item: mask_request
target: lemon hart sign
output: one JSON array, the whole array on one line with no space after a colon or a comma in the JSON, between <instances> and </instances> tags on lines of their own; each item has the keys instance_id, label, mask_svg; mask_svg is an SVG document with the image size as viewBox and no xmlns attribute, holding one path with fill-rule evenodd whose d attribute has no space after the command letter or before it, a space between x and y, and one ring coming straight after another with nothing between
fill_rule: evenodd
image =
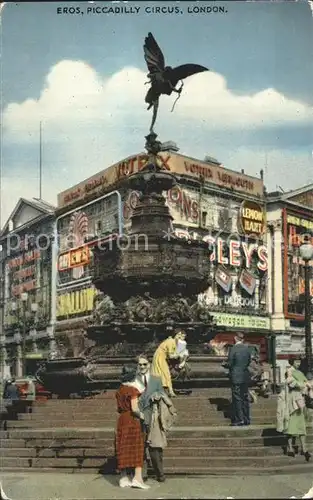
<instances>
[{"instance_id":1,"label":"lemon hart sign","mask_svg":"<svg viewBox=\"0 0 313 500\"><path fill-rule=\"evenodd\" d=\"M242 202L239 215L239 226L244 234L248 236L252 236L259 237L263 235L265 230L266 220L265 209L259 204L248 200Z\"/></svg>"}]
</instances>

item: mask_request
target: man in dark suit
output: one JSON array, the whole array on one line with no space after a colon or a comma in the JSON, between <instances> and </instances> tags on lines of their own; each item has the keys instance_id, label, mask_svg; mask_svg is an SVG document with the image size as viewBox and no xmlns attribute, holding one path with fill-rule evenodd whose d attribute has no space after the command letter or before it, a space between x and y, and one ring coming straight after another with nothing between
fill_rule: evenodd
<instances>
[{"instance_id":1,"label":"man in dark suit","mask_svg":"<svg viewBox=\"0 0 313 500\"><path fill-rule=\"evenodd\" d=\"M251 359L251 349L244 342L244 336L242 333L238 333L235 337L235 344L230 348L229 352L227 366L228 364L232 395L232 407L233 411L232 420L232 425L237 426L250 425L249 388L250 375L249 371L249 367Z\"/></svg>"},{"instance_id":2,"label":"man in dark suit","mask_svg":"<svg viewBox=\"0 0 313 500\"><path fill-rule=\"evenodd\" d=\"M152 416L152 409L150 403L150 399L151 395L157 392L160 393L164 393L164 389L162 385L162 381L160 377L156 376L150 374L150 363L146 354L141 354L138 358L137 380L144 386L144 390L139 400L139 409L144 415L146 428L148 426ZM144 470L147 465L146 454L148 449L153 468L157 479L160 483L165 481L163 466L163 448L153 448L146 443Z\"/></svg>"}]
</instances>

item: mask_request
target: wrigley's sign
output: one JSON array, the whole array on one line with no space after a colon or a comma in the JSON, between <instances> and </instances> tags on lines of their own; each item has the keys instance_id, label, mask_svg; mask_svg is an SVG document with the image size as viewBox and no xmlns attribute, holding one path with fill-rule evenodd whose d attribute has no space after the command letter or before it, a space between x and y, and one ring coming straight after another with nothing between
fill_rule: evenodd
<instances>
[{"instance_id":1,"label":"wrigley's sign","mask_svg":"<svg viewBox=\"0 0 313 500\"><path fill-rule=\"evenodd\" d=\"M165 169L175 174L191 178L201 179L205 182L224 188L254 196L258 196L263 197L263 180L226 169L221 164L200 161L175 153L165 151L158 154L158 162ZM118 163L113 165L75 186L62 192L58 196L58 207L62 208L78 200L83 200L89 193L100 193L103 189L107 189L130 175L139 171L143 168L147 160L147 155L143 153L141 154L129 157Z\"/></svg>"}]
</instances>

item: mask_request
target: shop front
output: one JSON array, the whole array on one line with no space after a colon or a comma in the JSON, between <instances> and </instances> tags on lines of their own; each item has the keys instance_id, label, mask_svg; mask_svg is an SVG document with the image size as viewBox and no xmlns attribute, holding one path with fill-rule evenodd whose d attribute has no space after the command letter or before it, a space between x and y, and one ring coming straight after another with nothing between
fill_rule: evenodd
<instances>
[{"instance_id":1,"label":"shop front","mask_svg":"<svg viewBox=\"0 0 313 500\"><path fill-rule=\"evenodd\" d=\"M226 356L228 353L229 346L234 344L234 338L236 333L240 332L245 335L245 342L250 345L255 345L259 352L260 358L262 362L269 362L269 346L270 324L270 320L268 317L256 316L241 314L222 313L218 312L211 312L217 327L217 334L211 344L220 354Z\"/></svg>"},{"instance_id":2,"label":"shop front","mask_svg":"<svg viewBox=\"0 0 313 500\"><path fill-rule=\"evenodd\" d=\"M284 240L285 242L283 254L284 262L284 313L286 318L294 321L303 322L304 318L304 309L305 305L304 294L304 262L300 256L300 246L309 238L313 242L313 214L303 210L295 210L284 209L283 213L284 227ZM310 292L313 303L313 276L310 281ZM313 266L313 261L308 264ZM313 319L313 311L312 313L312 321Z\"/></svg>"}]
</instances>

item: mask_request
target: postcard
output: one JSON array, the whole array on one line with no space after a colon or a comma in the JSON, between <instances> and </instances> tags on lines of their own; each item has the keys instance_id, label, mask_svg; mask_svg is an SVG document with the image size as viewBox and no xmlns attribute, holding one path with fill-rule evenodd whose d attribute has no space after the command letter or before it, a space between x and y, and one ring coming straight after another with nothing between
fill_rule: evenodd
<instances>
[{"instance_id":1,"label":"postcard","mask_svg":"<svg viewBox=\"0 0 313 500\"><path fill-rule=\"evenodd\" d=\"M301 468L310 470L313 436L307 417L312 408L313 250L313 92L313 13L311 1L147 1L1 2L0 315L0 382L1 420L0 497L15 500L30 498L116 498L139 489L144 498L275 498L300 498L313 487L310 473L297 478Z\"/></svg>"}]
</instances>

